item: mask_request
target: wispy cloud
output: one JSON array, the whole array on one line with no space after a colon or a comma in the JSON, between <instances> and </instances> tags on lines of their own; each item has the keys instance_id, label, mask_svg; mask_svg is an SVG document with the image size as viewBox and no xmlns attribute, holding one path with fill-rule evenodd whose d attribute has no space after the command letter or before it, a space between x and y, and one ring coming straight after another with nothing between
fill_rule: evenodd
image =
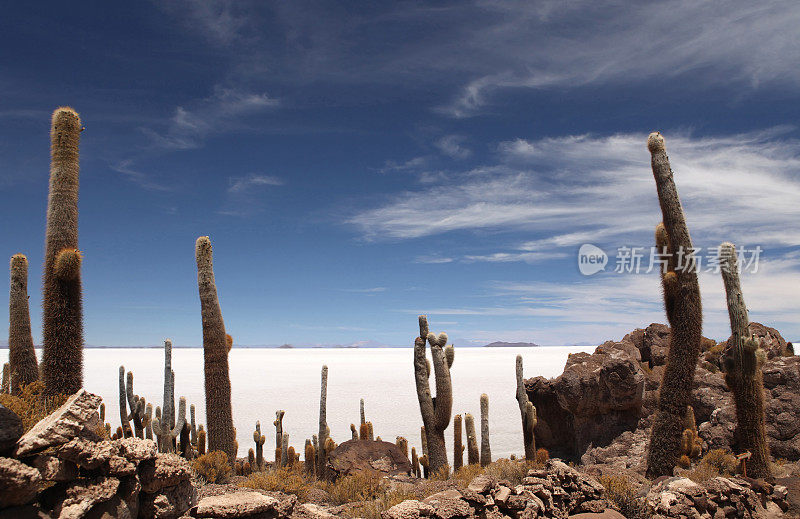
<instances>
[{"instance_id":1,"label":"wispy cloud","mask_svg":"<svg viewBox=\"0 0 800 519\"><path fill-rule=\"evenodd\" d=\"M150 128L141 129L150 138L155 146L168 150L186 150L200 147L209 135L241 129L247 118L279 105L279 101L265 93L256 93L217 86L211 96L196 103L189 108L178 106L164 131L157 131Z\"/></svg>"},{"instance_id":2,"label":"wispy cloud","mask_svg":"<svg viewBox=\"0 0 800 519\"><path fill-rule=\"evenodd\" d=\"M375 294L384 292L388 291L386 287L378 286L380 287L360 288L345 288L340 290L345 292L365 294Z\"/></svg>"},{"instance_id":3,"label":"wispy cloud","mask_svg":"<svg viewBox=\"0 0 800 519\"><path fill-rule=\"evenodd\" d=\"M144 189L152 191L170 191L173 189L152 180L151 176L133 168L133 160L129 159L126 159L110 166L115 171L122 174L126 179Z\"/></svg>"},{"instance_id":4,"label":"wispy cloud","mask_svg":"<svg viewBox=\"0 0 800 519\"><path fill-rule=\"evenodd\" d=\"M230 185L228 189L228 193L238 194L248 192L251 188L266 186L281 186L285 183L279 178L272 176L254 174L244 177L234 177L229 179Z\"/></svg>"},{"instance_id":5,"label":"wispy cloud","mask_svg":"<svg viewBox=\"0 0 800 519\"><path fill-rule=\"evenodd\" d=\"M447 135L436 141L436 147L444 154L455 159L466 159L472 155L472 151L464 145L465 139L463 136L455 135Z\"/></svg>"},{"instance_id":6,"label":"wispy cloud","mask_svg":"<svg viewBox=\"0 0 800 519\"><path fill-rule=\"evenodd\" d=\"M230 0L169 0L164 2L156 2L160 7L178 16L186 26L194 29L197 33L202 34L214 42L227 45L240 38L242 29L246 27L250 18L247 14L247 9L243 4L241 9L237 9L240 3Z\"/></svg>"},{"instance_id":7,"label":"wispy cloud","mask_svg":"<svg viewBox=\"0 0 800 519\"><path fill-rule=\"evenodd\" d=\"M517 247L524 252L550 252L573 248L584 241L620 245L650 245L652 230L660 217L644 134L620 134L605 137L585 135L501 143L497 163L449 175L446 180L396 195L377 206L352 215L347 222L357 227L368 239L411 239L457 231L526 232L532 237ZM784 137L786 129L728 136L695 138L690 135L667 133L666 137L676 181L697 246L712 246L729 239L742 243L781 246L800 246L800 235L793 229L800 215L800 141Z\"/></svg>"},{"instance_id":8,"label":"wispy cloud","mask_svg":"<svg viewBox=\"0 0 800 519\"><path fill-rule=\"evenodd\" d=\"M415 263L432 264L441 264L450 263L456 260L450 257L439 256L435 255L424 255L422 256L418 256L414 259Z\"/></svg>"},{"instance_id":9,"label":"wispy cloud","mask_svg":"<svg viewBox=\"0 0 800 519\"><path fill-rule=\"evenodd\" d=\"M394 160L387 160L379 170L380 173L384 174L396 172L417 172L422 168L427 167L429 161L428 157L422 156L418 156L403 162L398 162Z\"/></svg>"}]
</instances>

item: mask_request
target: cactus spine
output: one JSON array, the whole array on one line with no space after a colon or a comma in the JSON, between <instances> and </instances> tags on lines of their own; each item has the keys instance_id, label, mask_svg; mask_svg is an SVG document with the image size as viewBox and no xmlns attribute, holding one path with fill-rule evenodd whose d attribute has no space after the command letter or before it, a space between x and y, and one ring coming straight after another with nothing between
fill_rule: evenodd
<instances>
[{"instance_id":1,"label":"cactus spine","mask_svg":"<svg viewBox=\"0 0 800 519\"><path fill-rule=\"evenodd\" d=\"M468 464L473 465L479 463L480 459L474 422L474 417L469 413L464 414L464 422L467 441Z\"/></svg>"},{"instance_id":2,"label":"cactus spine","mask_svg":"<svg viewBox=\"0 0 800 519\"><path fill-rule=\"evenodd\" d=\"M458 414L453 417L454 433L454 455L453 470L455 471L459 469L463 466L463 453L465 448L462 442L462 416Z\"/></svg>"},{"instance_id":3,"label":"cactus spine","mask_svg":"<svg viewBox=\"0 0 800 519\"><path fill-rule=\"evenodd\" d=\"M764 391L762 367L765 360L765 354L754 337L748 337L749 319L741 288L735 246L727 242L721 245L719 255L721 271L726 293L727 304L732 333L725 352L724 365L726 383L733 393L737 419L736 435L740 451L751 451L751 457L747 462L749 477L771 479L770 456L766 439Z\"/></svg>"},{"instance_id":4,"label":"cactus spine","mask_svg":"<svg viewBox=\"0 0 800 519\"><path fill-rule=\"evenodd\" d=\"M671 328L669 352L660 390L659 403L650 438L646 476L651 479L671 474L679 459L684 420L691 397L695 368L700 354L702 335L702 311L699 286L696 269L685 267L682 271L672 270L662 274L666 314ZM663 139L658 132L649 135L648 148L651 154L651 163L663 219L663 231L671 254L682 252L688 255L694 249L674 182Z\"/></svg>"},{"instance_id":5,"label":"cactus spine","mask_svg":"<svg viewBox=\"0 0 800 519\"><path fill-rule=\"evenodd\" d=\"M196 242L196 259L198 274L198 284L202 316L205 375L205 389L208 436L208 447L210 451L223 451L228 455L229 461L232 465L236 459L235 436L233 425L227 342L225 328L218 298L213 269L212 246L208 237L199 237Z\"/></svg>"},{"instance_id":6,"label":"cactus spine","mask_svg":"<svg viewBox=\"0 0 800 519\"><path fill-rule=\"evenodd\" d=\"M175 439L180 435L184 428L186 421L186 399L182 396L179 400L179 410L177 416L175 425L171 427L165 416L163 420L158 418L158 409L157 416L153 421L152 426L153 432L159 437L159 442L164 448L164 452L175 452L176 448L176 444Z\"/></svg>"},{"instance_id":7,"label":"cactus spine","mask_svg":"<svg viewBox=\"0 0 800 519\"><path fill-rule=\"evenodd\" d=\"M492 462L492 458L490 445L489 424L488 414L489 412L489 402L488 395L484 393L480 398L481 424L481 445L480 460L481 466L486 467Z\"/></svg>"},{"instance_id":8,"label":"cactus spine","mask_svg":"<svg viewBox=\"0 0 800 519\"><path fill-rule=\"evenodd\" d=\"M39 379L38 366L31 331L29 306L27 289L28 271L28 262L26 256L22 254L15 254L10 261L9 329L9 336L8 340L11 390L13 394L19 394L24 386Z\"/></svg>"},{"instance_id":9,"label":"cactus spine","mask_svg":"<svg viewBox=\"0 0 800 519\"><path fill-rule=\"evenodd\" d=\"M323 365L321 371L321 384L318 440L320 447L317 451L317 471L318 477L324 477L326 470L328 447L327 442L329 434L329 430L327 422L327 393L328 371L327 365Z\"/></svg>"},{"instance_id":10,"label":"cactus spine","mask_svg":"<svg viewBox=\"0 0 800 519\"><path fill-rule=\"evenodd\" d=\"M42 372L46 394L73 394L83 386L83 334L80 266L81 258L78 248L79 142L82 129L79 115L72 108L62 107L55 110L52 117L51 134L51 160L43 282L43 337Z\"/></svg>"},{"instance_id":11,"label":"cactus spine","mask_svg":"<svg viewBox=\"0 0 800 519\"><path fill-rule=\"evenodd\" d=\"M430 470L435 473L448 464L444 432L449 425L452 409L452 389L450 371L454 356L452 345L445 350L447 339L447 334L441 333L437 336L429 332L427 319L426 315L419 315L420 336L416 338L414 348L414 364L416 388L421 413L426 433L427 449L426 453ZM432 398L429 382L430 369L427 364L426 349L426 340L430 345L436 389L436 397Z\"/></svg>"},{"instance_id":12,"label":"cactus spine","mask_svg":"<svg viewBox=\"0 0 800 519\"><path fill-rule=\"evenodd\" d=\"M535 427L537 423L536 409L530 401L524 386L523 363L523 359L521 355L517 355L516 360L516 397L520 410L522 423L525 459L532 462L536 460Z\"/></svg>"}]
</instances>

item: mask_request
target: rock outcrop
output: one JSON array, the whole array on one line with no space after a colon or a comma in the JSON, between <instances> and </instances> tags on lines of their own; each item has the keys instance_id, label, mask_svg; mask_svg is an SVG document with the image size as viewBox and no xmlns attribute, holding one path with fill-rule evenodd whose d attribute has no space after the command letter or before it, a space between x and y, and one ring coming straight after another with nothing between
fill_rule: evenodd
<instances>
[{"instance_id":1,"label":"rock outcrop","mask_svg":"<svg viewBox=\"0 0 800 519\"><path fill-rule=\"evenodd\" d=\"M13 412L0 404L0 456L4 456L10 453L23 432L22 420Z\"/></svg>"},{"instance_id":2,"label":"rock outcrop","mask_svg":"<svg viewBox=\"0 0 800 519\"><path fill-rule=\"evenodd\" d=\"M336 478L360 472L370 472L383 476L391 476L411 473L411 464L406 455L394 444L389 442L352 439L340 444L328 456L328 473L331 477Z\"/></svg>"},{"instance_id":3,"label":"rock outcrop","mask_svg":"<svg viewBox=\"0 0 800 519\"><path fill-rule=\"evenodd\" d=\"M524 381L529 397L537 407L539 423L536 429L537 442L555 455L581 461L585 464L613 463L621 467L639 469L644 459L651 417L655 411L661 378L666 360L670 329L663 324L652 324L646 328L634 330L618 342L609 341L598 347L593 354L582 353L570 355L563 374L550 380L539 377ZM773 456L793 461L800 460L800 356L787 356L786 342L777 330L752 322L749 330L764 343L769 357L763 368L766 403L766 417L769 446ZM719 448L738 452L734 435L736 423L733 399L719 370L719 355L726 344L703 338L704 356L696 369L692 404L704 452ZM638 391L643 380L643 392Z\"/></svg>"},{"instance_id":4,"label":"rock outcrop","mask_svg":"<svg viewBox=\"0 0 800 519\"><path fill-rule=\"evenodd\" d=\"M12 450L15 454L13 458L0 458L0 517L26 517L70 519L87 517L112 518L167 519L180 517L196 503L196 491L191 481L191 470L188 461L175 455L158 453L155 441L135 438L100 440L97 436L99 397L82 390L68 399L66 403L19 438Z\"/></svg>"}]
</instances>

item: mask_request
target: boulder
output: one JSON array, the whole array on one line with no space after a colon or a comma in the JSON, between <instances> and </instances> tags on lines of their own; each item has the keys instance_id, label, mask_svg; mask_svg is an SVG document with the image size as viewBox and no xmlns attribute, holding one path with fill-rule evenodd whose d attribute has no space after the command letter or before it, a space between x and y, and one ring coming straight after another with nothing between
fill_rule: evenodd
<instances>
[{"instance_id":1,"label":"boulder","mask_svg":"<svg viewBox=\"0 0 800 519\"><path fill-rule=\"evenodd\" d=\"M116 478L102 476L89 481L79 480L69 484L63 491L61 497L54 510L54 515L61 519L80 519L86 516L96 505L109 501L114 498L120 487L120 481Z\"/></svg>"},{"instance_id":2,"label":"boulder","mask_svg":"<svg viewBox=\"0 0 800 519\"><path fill-rule=\"evenodd\" d=\"M324 507L311 503L306 503L300 505L294 509L292 516L293 519L333 519L337 517Z\"/></svg>"},{"instance_id":3,"label":"boulder","mask_svg":"<svg viewBox=\"0 0 800 519\"><path fill-rule=\"evenodd\" d=\"M331 452L328 458L328 473L335 478L361 472L375 473L381 476L390 476L402 474L409 474L411 470L411 465L406 455L394 444L389 442L354 439L344 442Z\"/></svg>"},{"instance_id":4,"label":"boulder","mask_svg":"<svg viewBox=\"0 0 800 519\"><path fill-rule=\"evenodd\" d=\"M0 404L0 456L8 454L12 449L23 433L23 427L21 419L12 411Z\"/></svg>"},{"instance_id":5,"label":"boulder","mask_svg":"<svg viewBox=\"0 0 800 519\"><path fill-rule=\"evenodd\" d=\"M604 511L596 513L590 512L585 513L581 513L574 515L569 516L569 519L626 519L624 515L617 511L612 509L608 509Z\"/></svg>"},{"instance_id":6,"label":"boulder","mask_svg":"<svg viewBox=\"0 0 800 519\"><path fill-rule=\"evenodd\" d=\"M82 389L73 395L58 409L40 421L17 441L16 447L14 452L16 457L20 457L39 452L50 447L62 445L75 438L100 439L95 432L99 426L99 416L97 409L102 400L99 396Z\"/></svg>"},{"instance_id":7,"label":"boulder","mask_svg":"<svg viewBox=\"0 0 800 519\"><path fill-rule=\"evenodd\" d=\"M434 517L441 519L456 519L474 517L474 512L465 499L463 499L461 493L455 489L451 489L436 493L424 499L423 503L430 505L434 510Z\"/></svg>"},{"instance_id":8,"label":"boulder","mask_svg":"<svg viewBox=\"0 0 800 519\"><path fill-rule=\"evenodd\" d=\"M763 348L767 354L767 358L770 359L793 354L787 350L787 343L780 333L776 329L769 327L757 322L751 322L748 329L749 333L761 341L761 348ZM723 348L727 347L727 344L730 339L730 338L722 342Z\"/></svg>"},{"instance_id":9,"label":"boulder","mask_svg":"<svg viewBox=\"0 0 800 519\"><path fill-rule=\"evenodd\" d=\"M34 500L40 489L42 479L39 471L15 459L0 457L0 507L7 507L27 504Z\"/></svg>"},{"instance_id":10,"label":"boulder","mask_svg":"<svg viewBox=\"0 0 800 519\"><path fill-rule=\"evenodd\" d=\"M275 510L278 500L257 492L236 492L202 498L190 512L191 517L206 518L230 519L243 518L262 518L275 517Z\"/></svg>"},{"instance_id":11,"label":"boulder","mask_svg":"<svg viewBox=\"0 0 800 519\"><path fill-rule=\"evenodd\" d=\"M153 493L141 492L139 499L139 519L175 519L182 516L188 510L197 503L196 490L188 479L175 486L165 487Z\"/></svg>"},{"instance_id":12,"label":"boulder","mask_svg":"<svg viewBox=\"0 0 800 519\"><path fill-rule=\"evenodd\" d=\"M55 456L48 454L40 454L30 462L32 466L38 469L43 479L47 481L56 481L61 482L75 480L78 476L79 471L77 465L69 461L63 460Z\"/></svg>"},{"instance_id":13,"label":"boulder","mask_svg":"<svg viewBox=\"0 0 800 519\"><path fill-rule=\"evenodd\" d=\"M537 408L538 423L535 431L537 444L549 450L552 455L577 460L589 446L607 446L622 432L635 430L640 419L645 385L645 376L639 361L639 350L629 342L614 343L610 341L598 347L593 354L583 353L571 354L568 358L564 372L559 377L549 380L539 376L525 382L529 398Z\"/></svg>"},{"instance_id":14,"label":"boulder","mask_svg":"<svg viewBox=\"0 0 800 519\"><path fill-rule=\"evenodd\" d=\"M394 506L385 511L381 512L381 519L418 519L424 517L432 517L434 513L434 508L427 504L417 500L406 500Z\"/></svg>"},{"instance_id":15,"label":"boulder","mask_svg":"<svg viewBox=\"0 0 800 519\"><path fill-rule=\"evenodd\" d=\"M192 474L192 467L186 459L182 458L176 454L169 454L159 453L156 457L154 461L142 463L139 467L139 479L142 483L142 491L149 493L157 492L166 487L173 487L189 480Z\"/></svg>"}]
</instances>

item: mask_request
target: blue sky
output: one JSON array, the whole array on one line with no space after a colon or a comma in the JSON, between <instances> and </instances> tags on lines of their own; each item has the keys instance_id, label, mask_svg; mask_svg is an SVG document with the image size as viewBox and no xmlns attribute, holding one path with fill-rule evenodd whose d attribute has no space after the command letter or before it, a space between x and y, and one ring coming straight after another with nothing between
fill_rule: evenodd
<instances>
[{"instance_id":1,"label":"blue sky","mask_svg":"<svg viewBox=\"0 0 800 519\"><path fill-rule=\"evenodd\" d=\"M201 332L194 257L195 238L209 234L214 245L216 278L227 329L238 344L347 344L363 341L392 345L412 345L418 313L428 313L434 330L447 331L457 346L499 340L562 344L618 338L633 328L664 320L657 274L614 274L614 251L621 246L649 246L660 215L645 142L649 131L663 131L696 247L707 248L726 240L763 249L757 273L745 273L743 283L752 318L778 328L788 339L800 337L800 132L800 6L795 2L647 2L631 8L622 2L259 2L214 0L118 3L14 3L0 20L0 184L3 256L28 254L34 342L41 344L40 286L49 160L49 113L60 104L73 106L86 126L81 143L80 248L84 251L85 337L90 345L154 345L171 336L176 345L200 345ZM717 274L702 273L706 335L720 339L729 335L722 284ZM596 244L611 255L606 271L587 277L577 272L577 249L584 243Z\"/></svg>"}]
</instances>

